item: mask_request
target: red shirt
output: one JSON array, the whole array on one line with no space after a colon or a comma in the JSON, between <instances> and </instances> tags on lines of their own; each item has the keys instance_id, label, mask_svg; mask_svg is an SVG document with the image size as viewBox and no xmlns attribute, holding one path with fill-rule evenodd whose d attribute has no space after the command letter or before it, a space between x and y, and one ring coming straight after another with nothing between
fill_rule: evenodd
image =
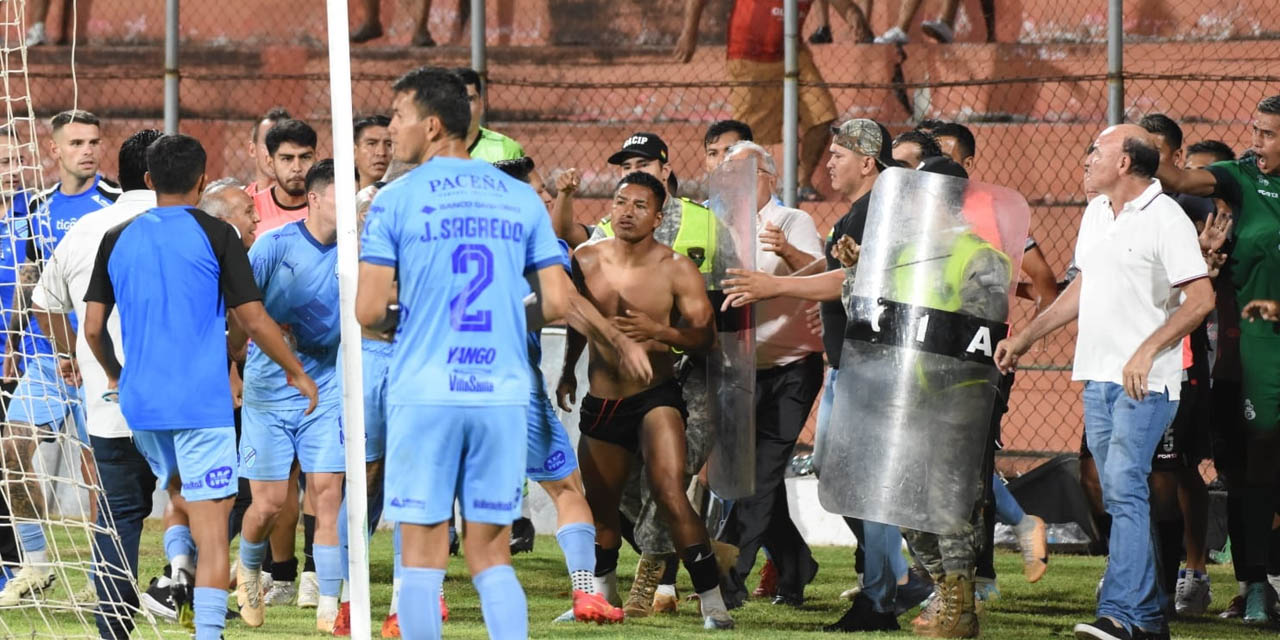
<instances>
[{"instance_id":1,"label":"red shirt","mask_svg":"<svg viewBox=\"0 0 1280 640\"><path fill-rule=\"evenodd\" d=\"M292 208L286 208L279 203L274 196L274 187L259 191L254 196L254 204L260 219L256 229L257 236L261 236L267 232L280 227L290 222L301 220L307 216L308 208L306 203Z\"/></svg>"},{"instance_id":2,"label":"red shirt","mask_svg":"<svg viewBox=\"0 0 1280 640\"><path fill-rule=\"evenodd\" d=\"M736 0L730 18L728 30L727 59L743 59L761 62L778 62L784 59L784 17L783 0ZM802 25L813 0L797 0L798 24Z\"/></svg>"}]
</instances>

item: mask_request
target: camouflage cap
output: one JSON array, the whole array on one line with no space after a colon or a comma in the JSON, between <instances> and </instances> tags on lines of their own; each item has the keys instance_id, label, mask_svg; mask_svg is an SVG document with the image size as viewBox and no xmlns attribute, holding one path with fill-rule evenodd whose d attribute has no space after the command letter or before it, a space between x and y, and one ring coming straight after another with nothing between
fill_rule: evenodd
<instances>
[{"instance_id":1,"label":"camouflage cap","mask_svg":"<svg viewBox=\"0 0 1280 640\"><path fill-rule=\"evenodd\" d=\"M857 118L848 120L837 126L832 126L832 133L836 144L866 156L874 158L881 169L898 166L891 153L889 132L882 124L870 119Z\"/></svg>"}]
</instances>

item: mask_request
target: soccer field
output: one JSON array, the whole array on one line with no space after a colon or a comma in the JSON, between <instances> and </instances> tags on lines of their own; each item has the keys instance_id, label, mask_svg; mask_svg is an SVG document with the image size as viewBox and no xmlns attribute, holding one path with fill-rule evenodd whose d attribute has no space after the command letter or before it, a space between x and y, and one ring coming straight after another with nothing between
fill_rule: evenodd
<instances>
[{"instance_id":1,"label":"soccer field","mask_svg":"<svg viewBox=\"0 0 1280 640\"><path fill-rule=\"evenodd\" d=\"M1078 556L1053 556L1047 576L1037 584L1028 584L1022 579L1020 556L1002 551L996 558L1001 598L989 603L981 617L983 637L1003 639L1070 637L1073 624L1093 620L1094 590L1104 562L1101 558ZM568 582L562 557L553 536L539 535L533 553L517 555L515 565L528 597L531 638L696 638L712 634L702 629L695 604L684 602L678 615L628 621L620 626L605 628L580 624L554 624L550 621L569 607ZM733 613L739 628L722 636L729 638L832 637L820 632L822 625L836 621L848 606L838 595L856 582L850 548L820 547L813 549L822 569L807 592L808 600L802 610L772 605L766 601L751 601ZM1276 632L1247 629L1239 621L1216 618L1237 591L1230 566L1210 566L1214 592L1211 616L1173 622L1173 637L1184 640L1213 640L1272 636ZM446 638L486 638L478 600L468 578L464 559L452 557L445 589L451 615L443 630ZM314 610L291 607L268 608L265 626L253 630L234 620L225 631L226 640L322 637L314 628ZM371 571L375 638L390 599L392 565L390 532L378 532L371 544ZM164 564L159 523L151 520L143 538L141 574L144 583L159 572ZM39 617L24 616L16 610L0 611L13 637L49 637L47 629L33 627ZM623 590L629 587L637 556L625 547L619 565ZM179 626L165 624L159 629L165 638L187 638ZM860 637L907 637L909 630L896 633L864 634ZM686 574L681 570L680 595L690 592ZM900 617L900 623L908 627L915 611ZM64 627L65 635L86 633L78 628ZM153 636L139 632L134 636L147 639ZM401 602L403 608L416 603Z\"/></svg>"}]
</instances>

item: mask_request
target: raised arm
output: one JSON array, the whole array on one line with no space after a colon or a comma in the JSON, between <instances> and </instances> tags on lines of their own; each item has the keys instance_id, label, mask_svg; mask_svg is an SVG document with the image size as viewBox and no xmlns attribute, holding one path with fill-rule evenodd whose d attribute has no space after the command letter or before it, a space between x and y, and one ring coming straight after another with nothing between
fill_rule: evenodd
<instances>
[{"instance_id":1,"label":"raised arm","mask_svg":"<svg viewBox=\"0 0 1280 640\"><path fill-rule=\"evenodd\" d=\"M1171 162L1160 164L1156 176L1165 190L1173 192L1207 197L1214 194L1217 186L1217 180L1213 173L1204 169L1184 169Z\"/></svg>"},{"instance_id":2,"label":"raised arm","mask_svg":"<svg viewBox=\"0 0 1280 640\"><path fill-rule=\"evenodd\" d=\"M551 218L553 229L557 237L561 238L572 247L576 247L586 242L590 238L585 227L575 221L573 205L575 194L580 184L580 175L575 168L569 168L560 173L556 179L557 195L551 206Z\"/></svg>"}]
</instances>

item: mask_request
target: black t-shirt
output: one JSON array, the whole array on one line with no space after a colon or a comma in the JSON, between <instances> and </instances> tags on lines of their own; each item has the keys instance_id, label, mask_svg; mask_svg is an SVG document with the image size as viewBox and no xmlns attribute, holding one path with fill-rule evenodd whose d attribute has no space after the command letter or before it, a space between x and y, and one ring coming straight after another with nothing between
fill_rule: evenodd
<instances>
[{"instance_id":1,"label":"black t-shirt","mask_svg":"<svg viewBox=\"0 0 1280 640\"><path fill-rule=\"evenodd\" d=\"M825 257L828 270L841 269L842 264L831 256L831 249L841 236L849 236L861 246L869 208L870 192L854 202L849 211L834 224L825 246ZM823 341L828 361L832 367L838 369L847 321L847 315L842 301L822 301L820 310L823 327Z\"/></svg>"}]
</instances>

